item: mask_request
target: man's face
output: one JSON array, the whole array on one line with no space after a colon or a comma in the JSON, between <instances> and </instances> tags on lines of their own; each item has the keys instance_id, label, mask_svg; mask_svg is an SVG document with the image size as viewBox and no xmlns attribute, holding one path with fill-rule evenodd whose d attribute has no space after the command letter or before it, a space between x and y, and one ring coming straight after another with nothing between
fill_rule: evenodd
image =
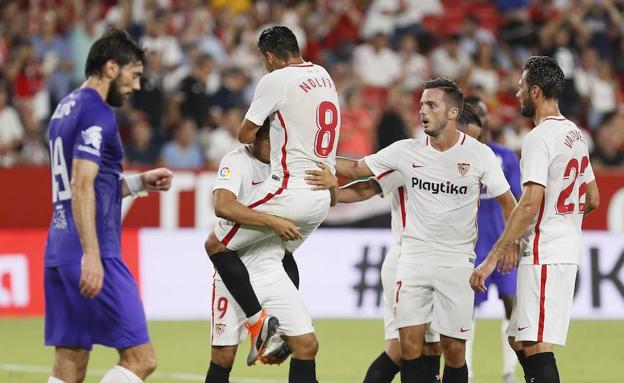
<instances>
[{"instance_id":1,"label":"man's face","mask_svg":"<svg viewBox=\"0 0 624 383\"><path fill-rule=\"evenodd\" d=\"M143 72L143 64L139 61L134 61L118 69L117 75L111 83L106 102L113 107L120 107L130 96L133 92L140 89L140 79Z\"/></svg>"},{"instance_id":2,"label":"man's face","mask_svg":"<svg viewBox=\"0 0 624 383\"><path fill-rule=\"evenodd\" d=\"M524 71L522 74L518 84L519 86L518 93L517 91L516 96L520 103L520 111L522 115L526 117L533 118L535 114L535 103L531 97L527 82L526 81L527 71Z\"/></svg>"},{"instance_id":3,"label":"man's face","mask_svg":"<svg viewBox=\"0 0 624 383\"><path fill-rule=\"evenodd\" d=\"M432 137L437 137L447 125L449 118L450 109L446 101L444 91L440 89L433 88L424 90L420 103L420 112L421 122L424 128L426 134Z\"/></svg>"}]
</instances>

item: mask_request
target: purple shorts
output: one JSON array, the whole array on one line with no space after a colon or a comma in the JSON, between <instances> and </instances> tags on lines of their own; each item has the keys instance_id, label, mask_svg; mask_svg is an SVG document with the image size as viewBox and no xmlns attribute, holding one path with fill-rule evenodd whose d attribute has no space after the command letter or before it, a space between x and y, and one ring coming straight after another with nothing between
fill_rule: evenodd
<instances>
[{"instance_id":1,"label":"purple shorts","mask_svg":"<svg viewBox=\"0 0 624 383\"><path fill-rule=\"evenodd\" d=\"M149 339L145 315L136 283L125 264L118 258L108 258L102 260L104 271L104 281L102 291L93 299L80 295L79 286L81 270L80 263L45 268L45 344L50 346L75 347L91 351L93 343L120 349L127 348L147 343Z\"/></svg>"},{"instance_id":2,"label":"purple shorts","mask_svg":"<svg viewBox=\"0 0 624 383\"><path fill-rule=\"evenodd\" d=\"M492 284L496 285L499 297L500 298L505 295L512 296L516 295L517 283L517 270L515 267L510 273L503 275L499 271L495 270L485 282L486 287L488 287ZM488 291L481 293L482 292L475 293L475 305L478 305L488 299Z\"/></svg>"}]
</instances>

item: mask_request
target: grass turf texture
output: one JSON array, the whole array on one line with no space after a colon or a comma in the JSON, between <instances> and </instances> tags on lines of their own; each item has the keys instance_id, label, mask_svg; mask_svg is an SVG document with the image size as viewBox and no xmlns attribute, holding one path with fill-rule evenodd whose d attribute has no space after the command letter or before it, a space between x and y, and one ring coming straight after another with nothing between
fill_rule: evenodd
<instances>
[{"instance_id":1,"label":"grass turf texture","mask_svg":"<svg viewBox=\"0 0 624 383\"><path fill-rule=\"evenodd\" d=\"M562 381L567 383L623 381L624 365L621 351L624 344L624 321L573 321L568 336L568 346L555 351ZM315 325L320 344L319 354L317 358L317 376L319 381L325 383L350 383L361 382L370 363L384 349L382 322L375 320L316 320ZM181 383L190 381L203 382L210 355L210 331L208 322L172 322L156 321L150 323L150 331L159 361L158 373L147 381ZM43 321L39 319L0 319L0 383L32 383L45 381L53 359L53 348L43 347ZM475 372L475 383L501 383L501 358L499 336L500 321L480 320L477 325L474 368ZM246 340L240 347L237 361L232 372L231 383L267 383L286 382L288 374L288 361L281 366L262 366L246 367L245 361L249 346ZM98 382L103 373L117 361L116 351L96 346L90 360L87 382ZM171 373L184 373L179 376Z\"/></svg>"}]
</instances>

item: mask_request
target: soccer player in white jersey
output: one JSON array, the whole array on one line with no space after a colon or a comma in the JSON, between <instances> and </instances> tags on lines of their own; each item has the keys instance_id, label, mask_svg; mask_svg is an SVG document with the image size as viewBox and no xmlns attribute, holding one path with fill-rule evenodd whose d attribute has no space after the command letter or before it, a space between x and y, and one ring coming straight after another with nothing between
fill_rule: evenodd
<instances>
[{"instance_id":1,"label":"soccer player in white jersey","mask_svg":"<svg viewBox=\"0 0 624 383\"><path fill-rule=\"evenodd\" d=\"M444 382L467 382L467 370L464 356L465 340L470 338L474 295L468 283L474 266L474 243L476 239L476 216L481 185L486 185L491 196L498 198L504 212L510 213L515 205L515 200L492 151L485 145L457 130L456 125L463 106L463 95L455 83L444 78L426 81L421 101L420 115L427 137L419 139L410 139L399 141L375 154L358 161L339 160L336 167L338 175L353 178L377 175L394 170L401 174L409 197L407 203L407 224L402 238L395 293L395 325L399 330L401 361L400 369L402 382L426 381L426 368L421 357L425 331L428 325L441 334L441 345L445 359Z\"/></svg>"},{"instance_id":2,"label":"soccer player in white jersey","mask_svg":"<svg viewBox=\"0 0 624 383\"><path fill-rule=\"evenodd\" d=\"M283 241L276 236L258 242L241 250L239 254L249 272L251 283L267 312L281 318L280 331L286 338L296 357L314 359L317 348L317 343L310 317L297 290L299 280L297 266L291 253L285 252ZM227 154L221 161L214 191L215 199L220 202L214 206L216 213L233 221L244 220L248 212L244 204L249 203L256 189L270 173L269 156L270 150L268 122L258 133L253 144L243 146ZM246 316L225 286L218 273L215 272L212 301L212 346L211 361L206 378L205 383L228 383L238 344L248 335L245 328ZM288 355L289 348L270 345L275 351L276 355L269 352L262 357L262 361L275 363L283 361ZM219 242L214 233L210 237L209 242Z\"/></svg>"},{"instance_id":3,"label":"soccer player in white jersey","mask_svg":"<svg viewBox=\"0 0 624 383\"><path fill-rule=\"evenodd\" d=\"M216 227L215 232L221 244L207 249L215 266L227 287L247 316L253 345L250 359L261 356L265 344L270 336L269 324L277 318L265 315L250 283L248 273L236 252L242 248L264 239L277 236L287 240L286 245L288 251L292 252L317 228L327 215L330 203L330 193L326 190L314 191L304 180L306 170L317 168L316 163L324 163L333 170L340 127L338 97L335 86L328 72L321 66L302 60L297 41L292 31L282 25L264 29L259 38L258 45L264 63L269 73L259 81L251 104L239 132L239 140L243 143L252 143L265 118L270 119L271 163L271 174L256 191L249 208L267 214L286 218L295 224L284 232L232 223L225 223ZM305 375L310 376L314 370L314 361L292 358L298 367L296 371L307 371Z\"/></svg>"},{"instance_id":4,"label":"soccer player in white jersey","mask_svg":"<svg viewBox=\"0 0 624 383\"><path fill-rule=\"evenodd\" d=\"M513 349L521 351L518 356L528 382L541 383L555 383L560 381L552 344L564 345L569 324L576 276L582 251L582 236L581 228L583 217L597 208L599 203L599 193L589 158L587 146L583 134L575 124L561 115L558 106L558 98L562 92L564 81L563 72L554 59L543 56L532 56L525 62L517 93L522 115L533 119L536 126L525 138L522 147L521 165L523 193L517 206L513 211L502 234L482 264L478 266L471 278L471 286L477 291L485 291L485 280L492 272L497 259L521 239L521 255L518 273L518 287L508 331Z\"/></svg>"}]
</instances>

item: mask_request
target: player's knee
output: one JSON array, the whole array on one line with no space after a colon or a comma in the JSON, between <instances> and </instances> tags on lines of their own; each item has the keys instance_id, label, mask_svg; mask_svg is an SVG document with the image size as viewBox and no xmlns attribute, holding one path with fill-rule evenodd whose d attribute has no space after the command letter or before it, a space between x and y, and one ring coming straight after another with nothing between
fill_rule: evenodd
<instances>
[{"instance_id":1,"label":"player's knee","mask_svg":"<svg viewBox=\"0 0 624 383\"><path fill-rule=\"evenodd\" d=\"M400 350L401 358L406 359L414 359L419 357L422 355L423 347L422 342L418 341L415 337L403 337L400 341Z\"/></svg>"},{"instance_id":2,"label":"player's knee","mask_svg":"<svg viewBox=\"0 0 624 383\"><path fill-rule=\"evenodd\" d=\"M237 346L213 346L211 354L211 361L219 366L224 368L228 368L233 366L236 354Z\"/></svg>"},{"instance_id":3,"label":"player's knee","mask_svg":"<svg viewBox=\"0 0 624 383\"><path fill-rule=\"evenodd\" d=\"M294 337L292 342L289 342L289 347L290 345L292 350L294 358L301 359L314 359L318 351L319 345L318 341L314 333L310 333L295 337Z\"/></svg>"},{"instance_id":4,"label":"player's knee","mask_svg":"<svg viewBox=\"0 0 624 383\"><path fill-rule=\"evenodd\" d=\"M432 342L430 343L425 343L423 347L423 356L438 356L442 354L442 349L440 343L441 342Z\"/></svg>"},{"instance_id":5,"label":"player's knee","mask_svg":"<svg viewBox=\"0 0 624 383\"><path fill-rule=\"evenodd\" d=\"M153 349L149 348L150 349L144 349L139 352L123 353L119 364L123 367L131 371L143 380L151 374L157 367L157 359Z\"/></svg>"},{"instance_id":6,"label":"player's knee","mask_svg":"<svg viewBox=\"0 0 624 383\"><path fill-rule=\"evenodd\" d=\"M148 355L142 366L143 368L144 376L148 376L153 373L156 369L158 364L156 357L154 353L150 353L152 354Z\"/></svg>"},{"instance_id":7,"label":"player's knee","mask_svg":"<svg viewBox=\"0 0 624 383\"><path fill-rule=\"evenodd\" d=\"M453 366L461 367L465 360L465 343L458 341L454 341L450 342L446 342L442 345L442 349L446 363Z\"/></svg>"},{"instance_id":8,"label":"player's knee","mask_svg":"<svg viewBox=\"0 0 624 383\"><path fill-rule=\"evenodd\" d=\"M217 239L213 232L205 242L205 249L208 255L211 256L217 253L224 251L228 249Z\"/></svg>"}]
</instances>

